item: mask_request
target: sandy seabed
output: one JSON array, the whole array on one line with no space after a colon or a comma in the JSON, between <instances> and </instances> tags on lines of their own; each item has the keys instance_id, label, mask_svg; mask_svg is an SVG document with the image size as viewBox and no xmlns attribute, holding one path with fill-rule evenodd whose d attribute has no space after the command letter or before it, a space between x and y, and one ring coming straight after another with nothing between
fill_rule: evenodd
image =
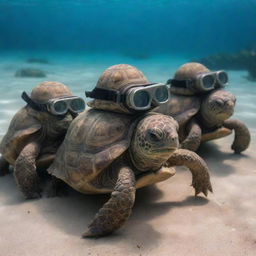
<instances>
[{"instance_id":1,"label":"sandy seabed","mask_svg":"<svg viewBox=\"0 0 256 256\"><path fill-rule=\"evenodd\" d=\"M64 256L68 255L77 256L83 255L100 256L125 255L190 256L217 256L221 255L232 256L256 256L256 250L256 139L256 83L248 82L245 78L246 72L234 72L230 73L230 84L229 89L237 96L237 104L235 116L246 123L251 131L252 141L249 149L240 155L234 155L230 148L234 135L202 145L198 153L203 157L209 166L214 193L205 198L204 196L194 197L194 192L191 186L191 174L186 168L177 167L177 174L167 181L137 191L136 200L132 215L124 227L111 236L98 239L82 239L80 236L94 215L107 199L107 196L86 196L71 190L67 197L53 198L44 198L37 200L24 200L17 188L12 175L8 175L0 178L0 256ZM93 88L101 72L106 68L111 65L123 62L135 65L143 71L151 81L163 82L174 73L175 69L187 60L158 57L145 60L135 60L118 56L89 56L84 58L56 57L50 60L50 65L24 63L25 55L21 53L13 56L4 56L0 61L0 137L5 133L12 116L23 103L20 98L20 93L24 90L30 92L31 88L40 82L46 80L56 80L65 83L71 87L74 93L82 96L84 90ZM12 76L19 67L30 66L41 68L47 72L47 79L26 79L16 78Z\"/></svg>"}]
</instances>

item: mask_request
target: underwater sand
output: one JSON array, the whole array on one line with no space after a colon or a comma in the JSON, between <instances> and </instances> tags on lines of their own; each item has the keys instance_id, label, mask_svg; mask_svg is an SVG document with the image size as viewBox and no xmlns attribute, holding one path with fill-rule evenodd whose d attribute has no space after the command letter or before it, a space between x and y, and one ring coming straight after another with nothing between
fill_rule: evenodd
<instances>
[{"instance_id":1,"label":"underwater sand","mask_svg":"<svg viewBox=\"0 0 256 256\"><path fill-rule=\"evenodd\" d=\"M193 189L189 186L191 182L191 173L184 168L177 168L177 174L172 178L166 181L144 189L138 190L134 210L126 225L111 236L99 239L81 239L80 235L85 229L94 215L107 199L107 196L87 196L72 191L67 197L25 201L16 187L12 175L0 177L0 256L42 256L78 256L82 255L101 256L125 255L184 256L190 255L207 256L230 255L235 256L256 256L256 157L255 153L256 145L256 83L245 80L246 72L229 71L230 83L228 89L236 95L237 99L236 112L234 116L247 124L251 132L252 140L250 148L241 155L234 155L230 148L234 135L203 145L198 153L205 159L211 170L211 177L214 193L209 195L207 199L202 196L195 198ZM162 56L141 60L137 60L122 56L100 55L90 55L86 54L65 56L61 55L49 55L50 64L37 64L25 63L26 59L35 55L21 52L12 55L2 54L0 60L0 140L4 134L14 113L24 104L20 98L20 94L25 89L28 93L39 82L47 80L54 80L62 82L70 86L74 94L84 96L84 90L93 88L99 76L108 66L119 63L126 63L134 65L141 69L152 82L165 82L186 59ZM30 67L39 68L47 72L47 78L17 78L13 75L20 67Z\"/></svg>"}]
</instances>

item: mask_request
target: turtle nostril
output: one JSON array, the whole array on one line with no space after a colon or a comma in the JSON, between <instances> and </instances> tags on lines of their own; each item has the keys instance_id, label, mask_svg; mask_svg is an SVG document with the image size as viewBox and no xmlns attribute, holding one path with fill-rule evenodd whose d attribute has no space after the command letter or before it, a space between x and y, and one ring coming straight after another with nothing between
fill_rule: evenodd
<instances>
[{"instance_id":1,"label":"turtle nostril","mask_svg":"<svg viewBox=\"0 0 256 256\"><path fill-rule=\"evenodd\" d=\"M178 142L178 137L176 136L172 137L170 139L171 144L175 144L173 143L177 144Z\"/></svg>"},{"instance_id":2,"label":"turtle nostril","mask_svg":"<svg viewBox=\"0 0 256 256\"><path fill-rule=\"evenodd\" d=\"M225 105L228 107L234 107L235 103L229 100L225 102Z\"/></svg>"}]
</instances>

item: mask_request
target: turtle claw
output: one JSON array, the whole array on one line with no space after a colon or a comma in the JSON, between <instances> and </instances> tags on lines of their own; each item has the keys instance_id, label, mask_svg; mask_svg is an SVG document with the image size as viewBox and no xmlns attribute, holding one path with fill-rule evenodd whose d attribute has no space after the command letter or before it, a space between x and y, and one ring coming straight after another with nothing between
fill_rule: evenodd
<instances>
[{"instance_id":1,"label":"turtle claw","mask_svg":"<svg viewBox=\"0 0 256 256\"><path fill-rule=\"evenodd\" d=\"M197 196L201 191L197 188L195 188L195 196Z\"/></svg>"},{"instance_id":2,"label":"turtle claw","mask_svg":"<svg viewBox=\"0 0 256 256\"><path fill-rule=\"evenodd\" d=\"M112 232L103 232L102 230L91 228L90 227L82 234L82 238L95 238L105 236L109 234L110 233Z\"/></svg>"},{"instance_id":3,"label":"turtle claw","mask_svg":"<svg viewBox=\"0 0 256 256\"><path fill-rule=\"evenodd\" d=\"M92 238L96 236L94 235L93 232L92 233L90 229L88 229L82 234L82 238Z\"/></svg>"},{"instance_id":4,"label":"turtle claw","mask_svg":"<svg viewBox=\"0 0 256 256\"><path fill-rule=\"evenodd\" d=\"M203 193L207 198L208 193L207 189L204 189L203 192Z\"/></svg>"},{"instance_id":5,"label":"turtle claw","mask_svg":"<svg viewBox=\"0 0 256 256\"><path fill-rule=\"evenodd\" d=\"M211 183L209 182L203 182L201 179L201 181L194 177L193 178L192 186L194 187L195 191L195 196L196 196L200 193L202 192L207 198L208 195L208 191L213 192L212 189Z\"/></svg>"},{"instance_id":6,"label":"turtle claw","mask_svg":"<svg viewBox=\"0 0 256 256\"><path fill-rule=\"evenodd\" d=\"M213 193L212 185L210 183L208 186L208 190L212 193Z\"/></svg>"},{"instance_id":7,"label":"turtle claw","mask_svg":"<svg viewBox=\"0 0 256 256\"><path fill-rule=\"evenodd\" d=\"M193 186L195 190L195 196L196 196L200 193L202 192L206 197L208 196L208 192L209 190L212 194L213 193L211 185L209 185L205 186L201 187L203 186Z\"/></svg>"}]
</instances>

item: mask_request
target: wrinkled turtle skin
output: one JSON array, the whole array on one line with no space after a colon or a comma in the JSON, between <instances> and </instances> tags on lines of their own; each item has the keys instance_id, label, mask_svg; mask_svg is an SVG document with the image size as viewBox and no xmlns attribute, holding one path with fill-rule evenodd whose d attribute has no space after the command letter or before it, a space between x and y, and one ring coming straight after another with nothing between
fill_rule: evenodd
<instances>
[{"instance_id":1,"label":"wrinkled turtle skin","mask_svg":"<svg viewBox=\"0 0 256 256\"><path fill-rule=\"evenodd\" d=\"M117 90L119 91L125 88L129 85L133 84L134 85L139 85L148 84L149 82L142 72L135 67L127 64L120 64L111 66L104 71L101 75L96 85L96 88L111 89ZM134 114L122 104L104 100L95 99L87 103L89 107L97 109L106 110L116 112L130 114Z\"/></svg>"},{"instance_id":2,"label":"wrinkled turtle skin","mask_svg":"<svg viewBox=\"0 0 256 256\"><path fill-rule=\"evenodd\" d=\"M0 145L0 151L1 155L0 162L0 174L3 175L7 173L9 165L14 166L14 176L17 183L22 192L27 199L40 197L40 180L37 171L40 168L47 168L52 162L55 156L57 149L63 140L67 130L73 118L69 112L64 116L60 117L41 111L37 111L26 105L17 112L12 119L7 132L3 138ZM56 82L44 82L32 89L31 99L37 103L43 103L50 99L66 96L71 96L73 95L69 88L63 84Z\"/></svg>"},{"instance_id":3,"label":"wrinkled turtle skin","mask_svg":"<svg viewBox=\"0 0 256 256\"><path fill-rule=\"evenodd\" d=\"M156 113L142 114L139 116L130 115L94 109L90 109L82 113L73 121L68 130L65 138L58 150L53 164L48 168L48 172L67 183L73 188L81 193L92 194L111 193L111 197L98 212L86 231L82 237L94 237L103 236L111 233L122 226L126 221L130 215L135 199L135 195L136 189L156 183L165 180L174 175L175 171L174 166L183 165L187 166L192 173L193 180L192 184L195 189L196 195L202 191L206 196L208 191L212 191L207 165L196 153L182 149L178 149L178 136L177 132L178 126L177 122L171 117Z\"/></svg>"},{"instance_id":4,"label":"wrinkled turtle skin","mask_svg":"<svg viewBox=\"0 0 256 256\"><path fill-rule=\"evenodd\" d=\"M153 110L171 116L178 122L180 127L179 136L181 147L189 150L196 151L202 142L204 142L224 137L231 134L233 129L235 133L235 137L231 147L235 153L240 153L248 148L250 141L250 133L245 124L238 120L229 118L233 115L236 100L235 96L222 88L217 88L208 92L203 94L199 94L188 88L170 87L171 96L170 101ZM210 71L206 67L199 63L187 63L180 67L175 74L174 79L181 80L192 79L196 74Z\"/></svg>"}]
</instances>

